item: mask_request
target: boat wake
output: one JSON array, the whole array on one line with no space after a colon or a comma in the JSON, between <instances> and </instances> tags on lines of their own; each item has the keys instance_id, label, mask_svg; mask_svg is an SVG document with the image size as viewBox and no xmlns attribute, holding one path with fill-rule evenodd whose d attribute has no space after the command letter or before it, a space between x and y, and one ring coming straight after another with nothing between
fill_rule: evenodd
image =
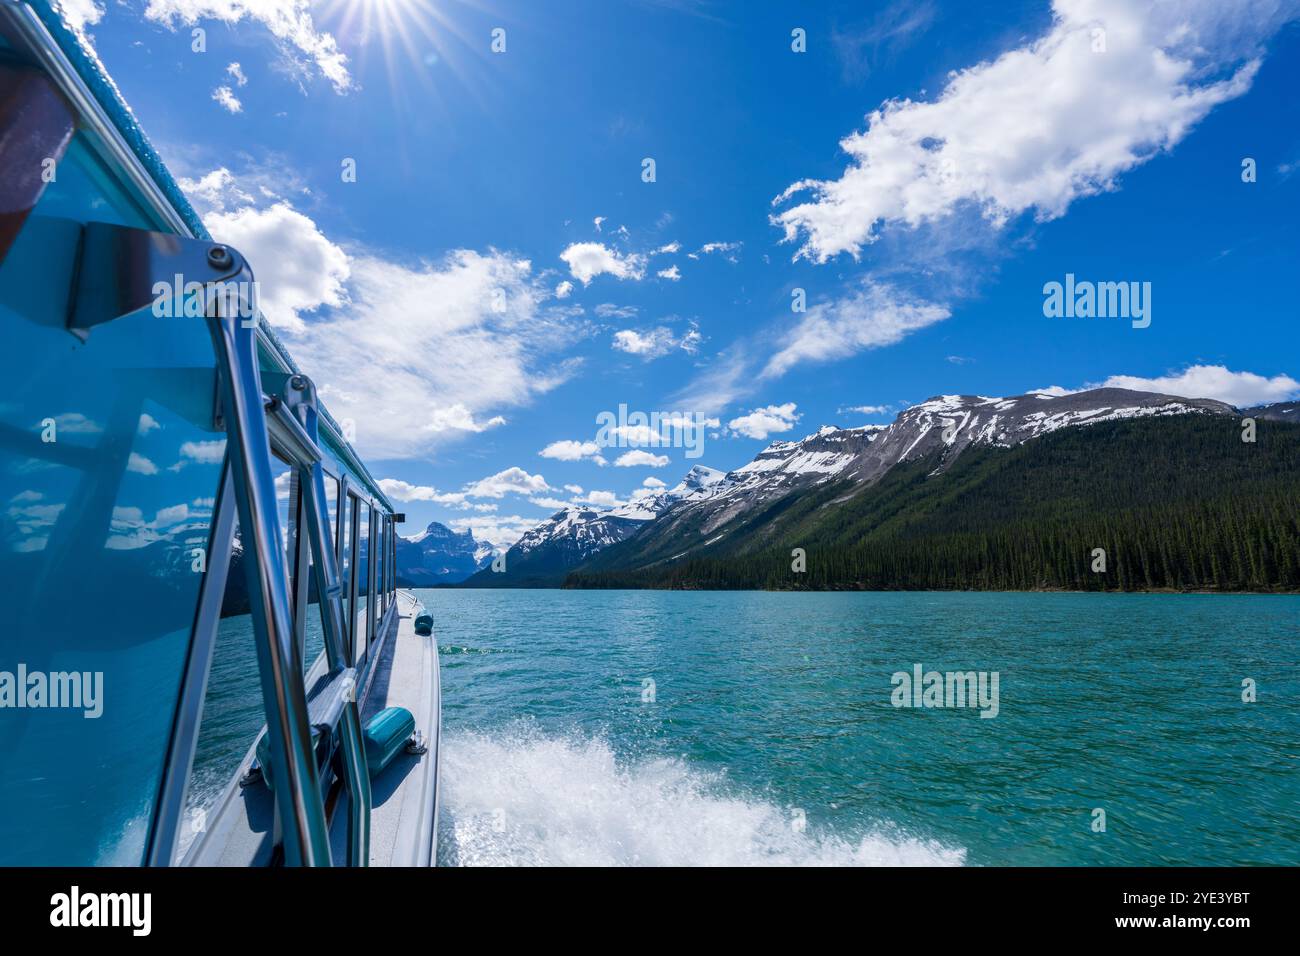
<instances>
[{"instance_id":1,"label":"boat wake","mask_svg":"<svg viewBox=\"0 0 1300 956\"><path fill-rule=\"evenodd\" d=\"M701 772L679 759L663 758L621 763L605 739L545 736L525 725L498 735L463 732L448 734L443 740L439 864L475 866L534 865L637 866L730 865L962 865L966 850L902 836L867 831L846 838L809 824L801 829L793 825L790 809L732 792L722 777Z\"/></svg>"}]
</instances>

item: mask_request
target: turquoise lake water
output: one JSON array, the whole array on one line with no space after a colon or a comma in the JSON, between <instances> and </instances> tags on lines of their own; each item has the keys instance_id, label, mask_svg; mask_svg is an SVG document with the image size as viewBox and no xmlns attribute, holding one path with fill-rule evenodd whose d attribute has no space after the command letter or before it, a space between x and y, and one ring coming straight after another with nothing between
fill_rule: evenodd
<instances>
[{"instance_id":1,"label":"turquoise lake water","mask_svg":"<svg viewBox=\"0 0 1300 956\"><path fill-rule=\"evenodd\" d=\"M439 861L444 864L806 864L1127 865L1300 863L1300 597L1271 596L943 593L800 593L421 590L418 594L435 619L442 666L444 739ZM977 708L895 708L891 676L919 664L927 671L998 672L998 716L982 719ZM1242 681L1255 680L1258 700L1242 702ZM1105 812L1105 832L1094 832L1097 808Z\"/></svg>"}]
</instances>

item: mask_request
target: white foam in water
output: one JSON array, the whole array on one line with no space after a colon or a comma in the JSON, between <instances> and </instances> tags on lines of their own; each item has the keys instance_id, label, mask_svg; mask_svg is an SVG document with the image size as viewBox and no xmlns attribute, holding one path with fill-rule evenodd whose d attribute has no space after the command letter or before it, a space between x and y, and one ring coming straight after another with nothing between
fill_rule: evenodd
<instances>
[{"instance_id":1,"label":"white foam in water","mask_svg":"<svg viewBox=\"0 0 1300 956\"><path fill-rule=\"evenodd\" d=\"M771 803L724 793L721 779L698 771L678 759L655 759L620 765L606 740L547 737L524 728L499 736L460 732L444 738L441 769L441 861L467 865L585 865L590 866L777 865L962 865L966 852L923 840L867 832L848 841L809 824L801 833L791 826L791 811Z\"/></svg>"}]
</instances>

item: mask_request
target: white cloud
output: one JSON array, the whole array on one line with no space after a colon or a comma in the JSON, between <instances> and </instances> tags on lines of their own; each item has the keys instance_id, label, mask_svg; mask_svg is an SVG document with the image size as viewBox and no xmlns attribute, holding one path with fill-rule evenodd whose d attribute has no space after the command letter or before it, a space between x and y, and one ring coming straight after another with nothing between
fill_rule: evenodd
<instances>
[{"instance_id":1,"label":"white cloud","mask_svg":"<svg viewBox=\"0 0 1300 956\"><path fill-rule=\"evenodd\" d=\"M224 458L226 442L223 438L209 441L187 441L182 444L179 451L182 459L202 464L213 464L220 463Z\"/></svg>"},{"instance_id":2,"label":"white cloud","mask_svg":"<svg viewBox=\"0 0 1300 956\"><path fill-rule=\"evenodd\" d=\"M126 471L144 475L154 475L158 473L158 468L151 460L146 457L135 452L130 452Z\"/></svg>"},{"instance_id":3,"label":"white cloud","mask_svg":"<svg viewBox=\"0 0 1300 956\"><path fill-rule=\"evenodd\" d=\"M582 486L574 484L565 484L563 487L565 491L569 492L570 494L579 495L583 494L583 490Z\"/></svg>"},{"instance_id":4,"label":"white cloud","mask_svg":"<svg viewBox=\"0 0 1300 956\"><path fill-rule=\"evenodd\" d=\"M352 79L347 65L348 59L339 48L333 35L316 29L310 10L310 0L147 0L144 12L146 18L175 30L177 21L189 27L204 19L215 20L232 26L246 18L263 24L279 42L282 50L292 58L294 48L298 51L297 62L310 61L332 84L336 92L344 92L352 86Z\"/></svg>"},{"instance_id":5,"label":"white cloud","mask_svg":"<svg viewBox=\"0 0 1300 956\"><path fill-rule=\"evenodd\" d=\"M442 493L430 486L417 486L400 479L384 478L377 481L381 491L391 500L401 502L426 501L449 505L459 505L464 503L465 496L463 492Z\"/></svg>"},{"instance_id":6,"label":"white cloud","mask_svg":"<svg viewBox=\"0 0 1300 956\"><path fill-rule=\"evenodd\" d=\"M634 306L629 305L623 306L619 306L612 303L599 303L594 310L599 317L606 318L634 318L638 313L638 309Z\"/></svg>"},{"instance_id":7,"label":"white cloud","mask_svg":"<svg viewBox=\"0 0 1300 956\"><path fill-rule=\"evenodd\" d=\"M223 85L214 90L211 98L229 112L233 114L238 113L242 111L242 103L234 94L232 90L229 86Z\"/></svg>"},{"instance_id":8,"label":"white cloud","mask_svg":"<svg viewBox=\"0 0 1300 956\"><path fill-rule=\"evenodd\" d=\"M254 197L240 187L233 174L226 167L220 167L205 174L198 179L179 178L178 182L185 194L200 212L206 215L215 212L222 212L228 209L251 205L254 203Z\"/></svg>"},{"instance_id":9,"label":"white cloud","mask_svg":"<svg viewBox=\"0 0 1300 956\"><path fill-rule=\"evenodd\" d=\"M673 330L663 325L646 331L627 329L616 331L611 344L614 349L649 360L662 356L675 349L679 348L691 354L695 354L702 339L696 324L692 322L690 328L679 337Z\"/></svg>"},{"instance_id":10,"label":"white cloud","mask_svg":"<svg viewBox=\"0 0 1300 956\"><path fill-rule=\"evenodd\" d=\"M796 403L786 403L779 406L775 405L754 409L749 414L732 419L728 424L728 428L734 432L753 439L764 440L771 434L789 431L801 417L796 411Z\"/></svg>"},{"instance_id":11,"label":"white cloud","mask_svg":"<svg viewBox=\"0 0 1300 956\"><path fill-rule=\"evenodd\" d=\"M567 264L573 277L587 285L596 277L602 274L610 274L620 280L630 279L639 280L645 276L645 257L634 254L625 255L600 243L594 242L583 242L570 244L559 256Z\"/></svg>"},{"instance_id":12,"label":"white cloud","mask_svg":"<svg viewBox=\"0 0 1300 956\"><path fill-rule=\"evenodd\" d=\"M152 431L162 427L152 416L147 413L142 413L138 419L137 430L139 435L146 435Z\"/></svg>"},{"instance_id":13,"label":"white cloud","mask_svg":"<svg viewBox=\"0 0 1300 956\"><path fill-rule=\"evenodd\" d=\"M425 427L430 431L436 433L450 430L477 433L505 424L504 416L496 415L484 421L476 420L473 412L460 402L447 406L432 409Z\"/></svg>"},{"instance_id":14,"label":"white cloud","mask_svg":"<svg viewBox=\"0 0 1300 956\"><path fill-rule=\"evenodd\" d=\"M85 36L85 27L99 23L104 13L104 8L93 0L61 0L62 12L70 27L76 32Z\"/></svg>"},{"instance_id":15,"label":"white cloud","mask_svg":"<svg viewBox=\"0 0 1300 956\"><path fill-rule=\"evenodd\" d=\"M238 62L232 62L226 67L226 72L234 81L237 87L242 87L248 84L247 78L243 71L241 64Z\"/></svg>"},{"instance_id":16,"label":"white cloud","mask_svg":"<svg viewBox=\"0 0 1300 956\"><path fill-rule=\"evenodd\" d=\"M600 465L605 465L606 461L600 453L600 446L594 441L561 440L550 443L538 453L542 457L563 461L570 461L590 460Z\"/></svg>"},{"instance_id":17,"label":"white cloud","mask_svg":"<svg viewBox=\"0 0 1300 956\"><path fill-rule=\"evenodd\" d=\"M614 463L616 467L638 467L642 466L658 468L668 465L672 459L665 455L658 455L642 450L633 450L625 453L618 457Z\"/></svg>"},{"instance_id":18,"label":"white cloud","mask_svg":"<svg viewBox=\"0 0 1300 956\"><path fill-rule=\"evenodd\" d=\"M653 254L657 255L662 254L674 254L680 251L681 247L681 243L677 241L672 241L656 249Z\"/></svg>"},{"instance_id":19,"label":"white cloud","mask_svg":"<svg viewBox=\"0 0 1300 956\"><path fill-rule=\"evenodd\" d=\"M1193 365L1176 374L1148 378L1126 375L1111 375L1100 387L1112 387L1154 392L1183 397L1215 399L1240 408L1294 399L1300 394L1300 381L1284 374L1268 377L1249 372L1234 372L1222 366Z\"/></svg>"},{"instance_id":20,"label":"white cloud","mask_svg":"<svg viewBox=\"0 0 1300 956\"><path fill-rule=\"evenodd\" d=\"M656 446L666 442L665 434L659 429L640 424L616 426L609 429L610 436L621 445L634 446Z\"/></svg>"},{"instance_id":21,"label":"white cloud","mask_svg":"<svg viewBox=\"0 0 1300 956\"><path fill-rule=\"evenodd\" d=\"M285 335L302 370L313 378L334 418L356 423L356 445L366 457L395 458L423 455L441 441L505 424L500 408L527 404L572 376L582 360L550 358L584 333L571 310L543 304L552 298L548 280L533 275L530 261L501 251L454 250L436 262L401 263L390 261L358 245L345 250L325 237L314 222L281 200L259 210L254 204L255 192L275 201L280 184L255 169L247 189L224 167L181 185L214 211L206 218L213 235L247 255L258 281L263 312Z\"/></svg>"},{"instance_id":22,"label":"white cloud","mask_svg":"<svg viewBox=\"0 0 1300 956\"><path fill-rule=\"evenodd\" d=\"M527 532L540 523L538 518L515 515L499 515L494 514L450 519L446 525L457 532L472 531L476 540L483 541L503 549L508 548Z\"/></svg>"},{"instance_id":23,"label":"white cloud","mask_svg":"<svg viewBox=\"0 0 1300 956\"><path fill-rule=\"evenodd\" d=\"M614 349L645 358L652 358L665 354L673 348L674 340L671 330L665 327L658 327L643 333L628 329L618 331L614 334L612 345Z\"/></svg>"},{"instance_id":24,"label":"white cloud","mask_svg":"<svg viewBox=\"0 0 1300 956\"><path fill-rule=\"evenodd\" d=\"M1259 59L1249 59L1226 78L1210 80L1223 66L1240 63L1283 17L1294 15L1294 5L1260 5L1247 0L1133 4L1124 0L1054 0L1052 26L1042 37L995 59L952 74L939 98L932 102L889 100L867 117L867 128L840 141L852 164L838 180L796 182L774 200L775 206L809 190L813 198L772 216L789 241L804 240L796 255L820 262L846 251L856 257L863 246L877 240L881 226L900 223L913 227L949 216L962 204L972 204L995 226L1031 208L1041 220L1061 216L1074 199L1113 189L1120 175L1177 144L1212 108L1249 90ZM1094 52L1094 30L1104 29L1105 52Z\"/></svg>"},{"instance_id":25,"label":"white cloud","mask_svg":"<svg viewBox=\"0 0 1300 956\"><path fill-rule=\"evenodd\" d=\"M261 310L272 324L289 332L302 332L306 327L300 313L315 311L323 305L337 307L347 300L345 285L352 271L347 254L323 235L313 221L284 202L277 202L263 210L248 206L229 212L219 212L208 217L206 222L214 238L235 247L251 264L257 281ZM212 189L225 189L219 182L213 182Z\"/></svg>"},{"instance_id":26,"label":"white cloud","mask_svg":"<svg viewBox=\"0 0 1300 956\"><path fill-rule=\"evenodd\" d=\"M838 409L837 414L852 413L873 416L883 415L891 411L891 406L887 405L862 405L858 406L850 406Z\"/></svg>"},{"instance_id":27,"label":"white cloud","mask_svg":"<svg viewBox=\"0 0 1300 956\"><path fill-rule=\"evenodd\" d=\"M691 326L678 342L679 347L688 353L693 355L697 353L699 346L703 340L702 334L700 333L696 324L692 321Z\"/></svg>"},{"instance_id":28,"label":"white cloud","mask_svg":"<svg viewBox=\"0 0 1300 956\"><path fill-rule=\"evenodd\" d=\"M656 273L658 277L673 281L678 281L682 278L678 265L674 265L664 270L660 270Z\"/></svg>"},{"instance_id":29,"label":"white cloud","mask_svg":"<svg viewBox=\"0 0 1300 956\"><path fill-rule=\"evenodd\" d=\"M529 498L529 503L542 508L552 511L556 511L568 508L571 504L564 500L552 497Z\"/></svg>"},{"instance_id":30,"label":"white cloud","mask_svg":"<svg viewBox=\"0 0 1300 956\"><path fill-rule=\"evenodd\" d=\"M597 507L608 508L615 507L622 503L614 492L602 490L593 490L584 498L584 502Z\"/></svg>"},{"instance_id":31,"label":"white cloud","mask_svg":"<svg viewBox=\"0 0 1300 956\"><path fill-rule=\"evenodd\" d=\"M534 495L553 490L546 482L543 476L530 474L518 467L511 467L466 486L465 492L469 497L498 499L507 494Z\"/></svg>"},{"instance_id":32,"label":"white cloud","mask_svg":"<svg viewBox=\"0 0 1300 956\"><path fill-rule=\"evenodd\" d=\"M606 217L600 216L596 216L593 220L594 227L597 232L601 232L603 222L606 221Z\"/></svg>"},{"instance_id":33,"label":"white cloud","mask_svg":"<svg viewBox=\"0 0 1300 956\"><path fill-rule=\"evenodd\" d=\"M866 280L859 289L840 299L811 306L784 338L781 347L769 360L762 373L764 377L780 376L800 362L822 362L845 357L863 350L895 344L912 332L948 318L951 313L947 306L908 299L892 286Z\"/></svg>"},{"instance_id":34,"label":"white cloud","mask_svg":"<svg viewBox=\"0 0 1300 956\"><path fill-rule=\"evenodd\" d=\"M569 297L573 289L573 283L567 280L557 283L555 290L555 295L557 299L565 299Z\"/></svg>"},{"instance_id":35,"label":"white cloud","mask_svg":"<svg viewBox=\"0 0 1300 956\"><path fill-rule=\"evenodd\" d=\"M647 488L654 489L661 489L666 487L666 483L657 477L652 476L645 478L642 484Z\"/></svg>"},{"instance_id":36,"label":"white cloud","mask_svg":"<svg viewBox=\"0 0 1300 956\"><path fill-rule=\"evenodd\" d=\"M738 253L744 245L741 241L734 242L710 242L703 245L697 252L688 254L688 258L699 259L702 255L721 254L729 263L736 264L739 260Z\"/></svg>"}]
</instances>

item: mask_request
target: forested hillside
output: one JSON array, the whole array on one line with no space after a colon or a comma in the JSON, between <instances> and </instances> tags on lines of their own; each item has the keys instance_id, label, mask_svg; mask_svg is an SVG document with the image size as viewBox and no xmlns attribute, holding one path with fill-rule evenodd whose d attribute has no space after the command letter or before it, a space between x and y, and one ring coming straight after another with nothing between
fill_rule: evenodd
<instances>
[{"instance_id":1,"label":"forested hillside","mask_svg":"<svg viewBox=\"0 0 1300 956\"><path fill-rule=\"evenodd\" d=\"M943 450L897 465L874 484L832 483L808 495L780 499L721 530L706 544L673 561L663 544L640 534L606 550L567 577L566 587L842 589L1300 590L1300 425L1260 421L1256 443L1242 442L1240 421L1228 416L1187 415L1155 420L1125 420L1066 430L1009 448L970 447L941 472ZM796 547L806 552L806 571L792 571ZM1105 572L1093 571L1096 548L1105 549Z\"/></svg>"}]
</instances>

